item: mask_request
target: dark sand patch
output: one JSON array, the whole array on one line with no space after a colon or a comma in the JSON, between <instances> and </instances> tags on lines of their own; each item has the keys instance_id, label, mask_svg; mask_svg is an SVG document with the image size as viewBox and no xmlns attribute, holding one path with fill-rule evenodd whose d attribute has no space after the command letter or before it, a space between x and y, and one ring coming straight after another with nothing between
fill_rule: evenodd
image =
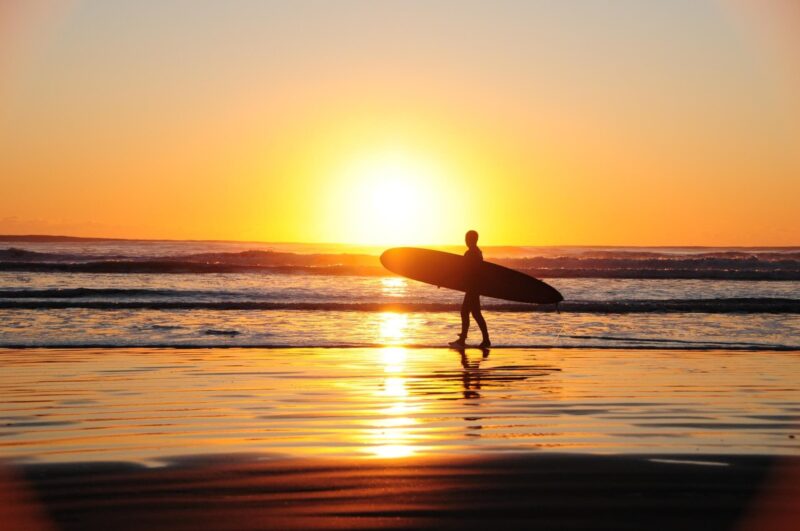
<instances>
[{"instance_id":1,"label":"dark sand patch","mask_svg":"<svg viewBox=\"0 0 800 531\"><path fill-rule=\"evenodd\" d=\"M800 459L791 457L705 455L691 456L602 456L570 454L516 455L504 456L433 457L410 459L277 459L259 460L251 456L224 456L170 460L168 467L152 468L122 463L25 465L8 468L1 494L21 486L42 502L28 513L46 515L61 529L117 530L138 529L212 529L225 530L310 528L335 529L372 528L502 529L507 528L545 529L791 529L800 517Z\"/></svg>"}]
</instances>

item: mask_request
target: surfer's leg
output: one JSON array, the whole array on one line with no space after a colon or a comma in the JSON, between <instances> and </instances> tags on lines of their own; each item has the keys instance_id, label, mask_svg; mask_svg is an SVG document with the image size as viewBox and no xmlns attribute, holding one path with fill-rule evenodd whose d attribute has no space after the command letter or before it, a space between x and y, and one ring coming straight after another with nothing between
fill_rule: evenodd
<instances>
[{"instance_id":1,"label":"surfer's leg","mask_svg":"<svg viewBox=\"0 0 800 531\"><path fill-rule=\"evenodd\" d=\"M470 303L470 294L465 294L461 309L461 332L459 336L459 341L464 342L467 336L470 323L469 320L470 312L471 308Z\"/></svg>"},{"instance_id":2,"label":"surfer's leg","mask_svg":"<svg viewBox=\"0 0 800 531\"><path fill-rule=\"evenodd\" d=\"M461 316L461 332L456 340L449 343L450 347L457 348L462 348L465 346L465 342L469 326L469 321L470 309L468 295L465 295L460 314Z\"/></svg>"},{"instance_id":3,"label":"surfer's leg","mask_svg":"<svg viewBox=\"0 0 800 531\"><path fill-rule=\"evenodd\" d=\"M481 311L480 301L479 296L475 298L475 302L472 307L472 314L478 325L480 329L482 336L482 345L488 346L490 343L487 325Z\"/></svg>"}]
</instances>

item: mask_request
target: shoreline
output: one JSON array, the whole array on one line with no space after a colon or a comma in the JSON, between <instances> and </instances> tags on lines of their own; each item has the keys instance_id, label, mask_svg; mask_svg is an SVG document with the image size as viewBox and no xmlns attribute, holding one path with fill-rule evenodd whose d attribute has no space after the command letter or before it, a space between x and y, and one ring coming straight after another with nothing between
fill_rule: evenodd
<instances>
[{"instance_id":1,"label":"shoreline","mask_svg":"<svg viewBox=\"0 0 800 531\"><path fill-rule=\"evenodd\" d=\"M146 350L237 350L314 350L361 349L376 350L390 348L396 348L414 350L441 350L455 352L460 351L444 344L395 344L373 343L349 343L322 345L272 344L268 343L258 344L185 344L175 343L134 344L128 345L120 344L87 343L73 344L69 343L40 345L22 344L14 344L0 345L0 351L33 350L123 350L141 349ZM697 346L682 343L674 346L634 345L574 345L522 344L494 345L488 350L493 351L515 350L552 351L564 350L571 351L620 351L687 352L774 352L779 353L800 352L800 346L766 345L720 344L709 342L710 344ZM485 350L475 345L467 345L465 350L476 351ZM621 341L637 341L638 339L621 339Z\"/></svg>"}]
</instances>

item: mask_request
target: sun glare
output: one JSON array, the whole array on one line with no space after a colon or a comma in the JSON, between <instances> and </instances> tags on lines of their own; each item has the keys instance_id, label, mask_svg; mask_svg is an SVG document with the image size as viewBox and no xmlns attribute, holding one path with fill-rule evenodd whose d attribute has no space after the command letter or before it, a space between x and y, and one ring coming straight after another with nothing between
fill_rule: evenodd
<instances>
[{"instance_id":1,"label":"sun glare","mask_svg":"<svg viewBox=\"0 0 800 531\"><path fill-rule=\"evenodd\" d=\"M390 241L396 244L411 243L422 235L425 227L431 225L430 208L435 191L435 179L430 170L408 159L384 156L368 161L355 171L355 191L356 203L364 221L361 237L366 241L375 243Z\"/></svg>"},{"instance_id":2,"label":"sun glare","mask_svg":"<svg viewBox=\"0 0 800 531\"><path fill-rule=\"evenodd\" d=\"M389 166L385 167L376 167L366 174L363 180L364 192L370 196L366 200L371 200L374 211L390 216L400 216L406 211L413 210L416 203L414 184L416 176L414 170L397 166Z\"/></svg>"},{"instance_id":3,"label":"sun glare","mask_svg":"<svg viewBox=\"0 0 800 531\"><path fill-rule=\"evenodd\" d=\"M412 245L432 242L442 227L443 200L447 176L437 164L422 157L403 152L383 152L361 157L346 165L336 180L340 185L340 193L333 195L334 205L339 215L334 217L339 221L339 232L346 233L346 241L364 244L387 245Z\"/></svg>"}]
</instances>

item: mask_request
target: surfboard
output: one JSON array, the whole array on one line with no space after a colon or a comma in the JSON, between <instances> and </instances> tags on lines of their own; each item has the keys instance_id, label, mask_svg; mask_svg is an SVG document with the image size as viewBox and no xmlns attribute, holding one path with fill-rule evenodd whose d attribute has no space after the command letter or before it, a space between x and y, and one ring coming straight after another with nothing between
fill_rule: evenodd
<instances>
[{"instance_id":1,"label":"surfboard","mask_svg":"<svg viewBox=\"0 0 800 531\"><path fill-rule=\"evenodd\" d=\"M420 248L400 247L386 250L379 258L385 268L392 272L405 277L433 285L466 292L467 261L462 255ZM563 297L556 289L542 281L524 273L489 262L483 261L478 272L476 284L481 295L510 301L541 304L553 304L562 301Z\"/></svg>"}]
</instances>

